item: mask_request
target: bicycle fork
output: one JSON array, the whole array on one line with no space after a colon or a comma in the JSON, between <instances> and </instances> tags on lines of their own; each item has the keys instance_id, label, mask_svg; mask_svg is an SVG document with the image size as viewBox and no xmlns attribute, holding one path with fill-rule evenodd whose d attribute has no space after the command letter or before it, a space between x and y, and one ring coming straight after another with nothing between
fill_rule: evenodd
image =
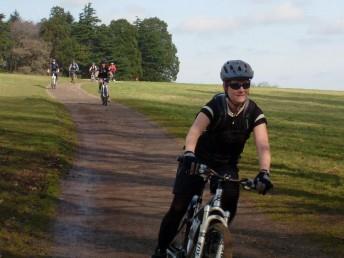
<instances>
[{"instance_id":1,"label":"bicycle fork","mask_svg":"<svg viewBox=\"0 0 344 258\"><path fill-rule=\"evenodd\" d=\"M200 258L202 253L203 248L205 239L205 237L208 226L209 223L207 223L210 207L209 205L206 205L204 209L203 219L201 224L198 238L195 249L195 258Z\"/></svg>"},{"instance_id":2,"label":"bicycle fork","mask_svg":"<svg viewBox=\"0 0 344 258\"><path fill-rule=\"evenodd\" d=\"M221 207L222 188L218 188L214 197L213 201L213 205L206 205L204 209L204 213L201 225L200 226L199 236L198 237L195 250L195 258L201 258L205 241L206 233L211 222L216 221L222 223L223 225L227 227L228 219L230 214L228 211L224 211ZM215 210L215 215L214 213Z\"/></svg>"}]
</instances>

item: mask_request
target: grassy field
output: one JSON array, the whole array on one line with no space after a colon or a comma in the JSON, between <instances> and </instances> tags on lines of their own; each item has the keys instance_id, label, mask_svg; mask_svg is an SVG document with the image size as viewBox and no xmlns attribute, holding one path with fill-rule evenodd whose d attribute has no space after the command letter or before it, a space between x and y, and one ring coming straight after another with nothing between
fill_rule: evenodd
<instances>
[{"instance_id":1,"label":"grassy field","mask_svg":"<svg viewBox=\"0 0 344 258\"><path fill-rule=\"evenodd\" d=\"M305 90L270 88L252 88L250 97L260 105L268 119L269 125L270 142L272 151L272 177L275 187L273 194L266 196L250 195L259 209L281 224L286 224L292 231L310 238L325 249L331 257L344 257L344 117L344 92ZM221 86L211 85L200 85L162 83L125 82L111 83L110 95L112 99L136 109L146 114L178 138L184 138L187 131L200 107L206 103L214 94L222 90ZM254 176L257 171L257 161L255 157L255 148L251 138L245 149L240 167L242 176ZM96 83L85 82L83 88L96 95Z\"/></svg>"},{"instance_id":2,"label":"grassy field","mask_svg":"<svg viewBox=\"0 0 344 258\"><path fill-rule=\"evenodd\" d=\"M272 195L264 196L249 194L259 209L280 223L285 224L293 231L311 238L319 245L325 247L331 257L344 257L344 160L344 92L336 92L266 88L253 88L250 95L262 108L268 118L272 155L272 170L275 189ZM45 254L45 248L38 242L47 238L47 226L54 213L54 206L58 192L58 179L71 164L71 156L75 142L74 126L64 107L47 96L45 89L49 77L0 74L0 257L34 257ZM198 110L216 93L221 91L221 86L163 83L117 82L111 85L111 98L146 114L178 138L183 139ZM257 170L257 161L255 157L255 150L251 138L245 150L240 167L243 176L254 176ZM97 94L97 84L84 81L84 88L92 93Z\"/></svg>"},{"instance_id":3,"label":"grassy field","mask_svg":"<svg viewBox=\"0 0 344 258\"><path fill-rule=\"evenodd\" d=\"M45 253L44 240L48 238L47 229L50 219L54 214L54 210L58 189L59 176L70 166L73 149L75 142L75 134L73 134L74 126L63 106L52 100L47 94L45 88L49 81L49 77L0 74L0 257L36 257Z\"/></svg>"}]
</instances>

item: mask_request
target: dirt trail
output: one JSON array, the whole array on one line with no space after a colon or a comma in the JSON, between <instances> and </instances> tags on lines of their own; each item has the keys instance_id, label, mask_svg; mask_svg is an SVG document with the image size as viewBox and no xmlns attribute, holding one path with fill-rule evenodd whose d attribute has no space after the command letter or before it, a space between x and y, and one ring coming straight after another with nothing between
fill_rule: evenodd
<instances>
[{"instance_id":1,"label":"dirt trail","mask_svg":"<svg viewBox=\"0 0 344 258\"><path fill-rule=\"evenodd\" d=\"M102 106L99 99L86 93L77 85L64 85L48 92L67 106L76 124L78 135L78 149L74 165L69 174L62 182L62 192L56 221L53 228L54 240L51 257L96 257L131 258L150 257L156 243L157 234L162 217L168 208L171 196L171 188L175 172L176 158L182 147L174 138L169 136L160 128L141 114L121 105L112 102L106 107ZM258 214L248 201L242 200L233 228L235 243L235 258L283 257L326 257L306 243L296 235L285 231L266 219L263 214Z\"/></svg>"}]
</instances>

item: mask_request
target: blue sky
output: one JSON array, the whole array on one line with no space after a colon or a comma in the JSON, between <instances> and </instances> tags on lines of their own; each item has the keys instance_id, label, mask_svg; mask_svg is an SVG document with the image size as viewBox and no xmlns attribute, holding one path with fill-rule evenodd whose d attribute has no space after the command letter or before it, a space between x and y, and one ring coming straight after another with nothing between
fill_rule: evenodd
<instances>
[{"instance_id":1,"label":"blue sky","mask_svg":"<svg viewBox=\"0 0 344 258\"><path fill-rule=\"evenodd\" d=\"M344 91L344 83L341 76L344 72L344 1L336 0L325 1L321 0L242 0L238 1L226 0L142 0L138 1L130 0L93 0L92 4L103 23L107 24L112 20L124 18L131 22L138 18L157 17L165 21L176 45L180 62L180 71L176 82L207 83L220 83L219 71L223 63L230 59L242 59L249 63L255 71L254 83L266 82L283 87L324 89L340 90ZM0 0L0 13L4 13L7 17L16 9L23 19L38 22L42 18L48 18L52 7L58 5L70 12L76 20L88 0L32 0L28 1L14 0Z\"/></svg>"}]
</instances>

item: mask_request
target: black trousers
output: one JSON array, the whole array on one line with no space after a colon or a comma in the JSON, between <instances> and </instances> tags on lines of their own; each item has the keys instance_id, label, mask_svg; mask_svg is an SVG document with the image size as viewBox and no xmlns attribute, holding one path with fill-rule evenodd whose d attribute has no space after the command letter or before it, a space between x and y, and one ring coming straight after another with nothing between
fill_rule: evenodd
<instances>
[{"instance_id":1,"label":"black trousers","mask_svg":"<svg viewBox=\"0 0 344 258\"><path fill-rule=\"evenodd\" d=\"M159 233L158 248L162 250L166 250L169 244L173 239L177 232L178 227L185 213L192 198L196 194L201 194L205 185L205 183L201 177L197 176L193 176L181 175L177 173L174 188L174 197L168 211L162 220ZM231 182L227 182L223 184L222 204L222 208L230 212L229 224L232 221L236 213L239 198L240 186L239 184ZM238 178L238 168L231 168L229 171L233 178ZM214 180L210 182L210 188L212 193L216 190L217 182Z\"/></svg>"}]
</instances>

